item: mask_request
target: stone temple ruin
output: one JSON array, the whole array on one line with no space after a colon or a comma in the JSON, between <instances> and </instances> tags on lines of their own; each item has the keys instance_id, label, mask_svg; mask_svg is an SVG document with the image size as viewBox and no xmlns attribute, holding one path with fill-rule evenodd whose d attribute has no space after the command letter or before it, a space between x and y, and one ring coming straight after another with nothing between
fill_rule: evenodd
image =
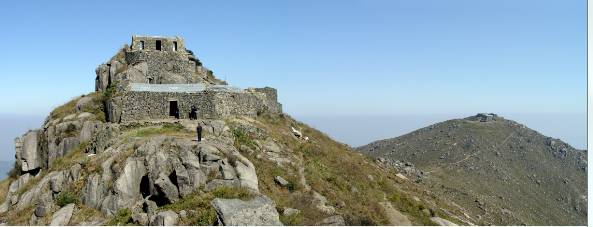
<instances>
[{"instance_id":1,"label":"stone temple ruin","mask_svg":"<svg viewBox=\"0 0 593 227\"><path fill-rule=\"evenodd\" d=\"M216 79L212 72L203 66L190 50L186 49L183 39L179 37L141 36L132 36L131 46L126 45L113 57L106 63L99 65L96 71L96 91L106 92L108 98L105 103L107 121L118 123L139 120L171 118L189 118L192 107L197 109L196 113L198 118L220 118L230 116L256 116L263 113L282 113L281 104L277 102L277 90L271 87L242 89L226 85L226 82Z\"/></svg>"}]
</instances>

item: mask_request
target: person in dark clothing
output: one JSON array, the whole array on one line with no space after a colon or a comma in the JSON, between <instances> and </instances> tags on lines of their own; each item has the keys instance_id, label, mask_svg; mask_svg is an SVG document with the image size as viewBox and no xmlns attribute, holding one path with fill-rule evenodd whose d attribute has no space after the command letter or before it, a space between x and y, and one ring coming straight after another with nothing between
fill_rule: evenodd
<instances>
[{"instance_id":1,"label":"person in dark clothing","mask_svg":"<svg viewBox=\"0 0 593 227\"><path fill-rule=\"evenodd\" d=\"M196 129L197 130L198 142L200 142L202 137L202 127L199 123Z\"/></svg>"},{"instance_id":2,"label":"person in dark clothing","mask_svg":"<svg viewBox=\"0 0 593 227\"><path fill-rule=\"evenodd\" d=\"M174 113L176 119L179 119L180 116L179 111L177 108L175 111L175 115Z\"/></svg>"},{"instance_id":3,"label":"person in dark clothing","mask_svg":"<svg viewBox=\"0 0 593 227\"><path fill-rule=\"evenodd\" d=\"M196 120L197 118L197 108L194 106L191 107L190 116L190 120Z\"/></svg>"}]
</instances>

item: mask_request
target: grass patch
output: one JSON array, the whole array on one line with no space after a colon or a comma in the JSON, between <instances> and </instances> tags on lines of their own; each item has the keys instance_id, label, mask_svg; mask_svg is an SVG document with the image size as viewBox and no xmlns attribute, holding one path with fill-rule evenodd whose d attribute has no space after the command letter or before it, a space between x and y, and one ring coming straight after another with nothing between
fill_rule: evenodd
<instances>
[{"instance_id":1,"label":"grass patch","mask_svg":"<svg viewBox=\"0 0 593 227\"><path fill-rule=\"evenodd\" d=\"M76 107L77 102L83 97L90 97L93 99L87 105L83 106L80 112L88 112L94 114L97 120L105 122L105 116L103 103L104 97L105 92L101 93L97 92L94 92L74 99L54 109L49 115L50 119L60 119L69 115L79 112Z\"/></svg>"},{"instance_id":2,"label":"grass patch","mask_svg":"<svg viewBox=\"0 0 593 227\"><path fill-rule=\"evenodd\" d=\"M250 136L249 136L241 130L237 128L233 128L233 130L232 130L235 140L235 147L239 148L242 146L240 145L245 145L251 148L252 149L256 149L256 144Z\"/></svg>"},{"instance_id":3,"label":"grass patch","mask_svg":"<svg viewBox=\"0 0 593 227\"><path fill-rule=\"evenodd\" d=\"M72 203L77 204L79 204L79 200L77 196L75 194L68 191L63 191L59 193L55 200L57 205L61 207Z\"/></svg>"},{"instance_id":4,"label":"grass patch","mask_svg":"<svg viewBox=\"0 0 593 227\"><path fill-rule=\"evenodd\" d=\"M7 178L1 181L0 182L0 203L4 202L9 189L10 183L12 182L13 178Z\"/></svg>"},{"instance_id":5,"label":"grass patch","mask_svg":"<svg viewBox=\"0 0 593 227\"><path fill-rule=\"evenodd\" d=\"M73 165L79 161L84 161L87 157L84 151L88 144L88 143L85 142L80 144L78 148L74 149L64 156L57 158L53 161L51 166L48 171L64 170L69 168Z\"/></svg>"},{"instance_id":6,"label":"grass patch","mask_svg":"<svg viewBox=\"0 0 593 227\"><path fill-rule=\"evenodd\" d=\"M298 214L288 215L289 216L280 215L280 220L284 225L289 226L296 226L301 225L303 219L301 213L296 213Z\"/></svg>"},{"instance_id":7,"label":"grass patch","mask_svg":"<svg viewBox=\"0 0 593 227\"><path fill-rule=\"evenodd\" d=\"M128 208L124 208L119 210L118 211L113 218L106 223L107 226L113 226L128 225L132 223L132 217L131 219L132 213Z\"/></svg>"},{"instance_id":8,"label":"grass patch","mask_svg":"<svg viewBox=\"0 0 593 227\"><path fill-rule=\"evenodd\" d=\"M194 133L188 130L182 125L178 123L165 123L161 126L140 128L132 131L129 136L134 137L148 137L157 135L178 136L186 137L191 136L195 136Z\"/></svg>"},{"instance_id":9,"label":"grass patch","mask_svg":"<svg viewBox=\"0 0 593 227\"><path fill-rule=\"evenodd\" d=\"M180 219L179 225L193 225L206 226L213 225L216 220L216 213L210 202L213 198L212 194L208 193L204 194L200 192L196 192L192 194L176 202L176 203L167 205L160 208L160 210L172 210L176 212L183 210L189 211L186 219ZM191 210L196 212L189 212Z\"/></svg>"},{"instance_id":10,"label":"grass patch","mask_svg":"<svg viewBox=\"0 0 593 227\"><path fill-rule=\"evenodd\" d=\"M76 103L78 102L79 98L76 98L54 109L50 114L50 118L53 119L59 119L74 113L76 112Z\"/></svg>"},{"instance_id":11,"label":"grass patch","mask_svg":"<svg viewBox=\"0 0 593 227\"><path fill-rule=\"evenodd\" d=\"M399 211L407 213L409 217L416 219L416 221L423 225L437 225L430 220L431 216L429 212L429 214L424 213L423 210L428 208L424 205L415 201L410 197L406 195L402 194L393 194L388 198L395 206Z\"/></svg>"},{"instance_id":12,"label":"grass patch","mask_svg":"<svg viewBox=\"0 0 593 227\"><path fill-rule=\"evenodd\" d=\"M254 194L247 189L246 188L238 187L220 187L218 188L212 192L212 195L217 198L232 199L238 198L239 199L244 200L248 200L254 198Z\"/></svg>"}]
</instances>

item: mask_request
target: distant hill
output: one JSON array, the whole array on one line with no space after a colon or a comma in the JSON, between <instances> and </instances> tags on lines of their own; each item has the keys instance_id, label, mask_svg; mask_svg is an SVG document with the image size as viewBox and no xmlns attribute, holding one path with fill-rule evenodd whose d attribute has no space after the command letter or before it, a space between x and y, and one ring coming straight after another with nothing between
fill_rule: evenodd
<instances>
[{"instance_id":1,"label":"distant hill","mask_svg":"<svg viewBox=\"0 0 593 227\"><path fill-rule=\"evenodd\" d=\"M586 151L575 149L562 141L545 136L518 123L495 115L482 114L462 119L451 120L429 126L400 137L376 141L357 149L396 169L426 186L432 192L449 199L467 209L467 214L476 220L476 224L519 225L587 225L587 186L586 182L587 160Z\"/></svg>"}]
</instances>

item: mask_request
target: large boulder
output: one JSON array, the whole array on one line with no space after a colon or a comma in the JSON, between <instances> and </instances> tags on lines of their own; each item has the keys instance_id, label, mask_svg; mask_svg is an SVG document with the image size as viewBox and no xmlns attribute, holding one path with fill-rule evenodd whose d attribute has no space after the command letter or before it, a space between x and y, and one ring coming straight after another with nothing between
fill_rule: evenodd
<instances>
[{"instance_id":1,"label":"large boulder","mask_svg":"<svg viewBox=\"0 0 593 227\"><path fill-rule=\"evenodd\" d=\"M279 219L279 215L276 209L275 203L270 199L264 196L258 196L248 201L244 201L239 199L223 199L217 198L212 201L212 205L216 211L219 224L237 226L269 226L271 225L278 226L282 225Z\"/></svg>"},{"instance_id":2,"label":"large boulder","mask_svg":"<svg viewBox=\"0 0 593 227\"><path fill-rule=\"evenodd\" d=\"M172 183L168 176L164 174L160 173L159 178L155 181L155 185L159 194L162 193L162 197L163 196L171 203L173 203L179 200L179 192L176 185Z\"/></svg>"},{"instance_id":3,"label":"large boulder","mask_svg":"<svg viewBox=\"0 0 593 227\"><path fill-rule=\"evenodd\" d=\"M109 71L110 67L106 64L102 64L97 67L96 72L95 90L98 91L105 91L107 88L109 84Z\"/></svg>"},{"instance_id":4,"label":"large boulder","mask_svg":"<svg viewBox=\"0 0 593 227\"><path fill-rule=\"evenodd\" d=\"M101 122L97 121L85 121L83 124L80 134L79 139L81 143L87 142L91 140L93 136L93 135L99 128L101 124Z\"/></svg>"},{"instance_id":5,"label":"large boulder","mask_svg":"<svg viewBox=\"0 0 593 227\"><path fill-rule=\"evenodd\" d=\"M124 204L132 204L133 201L140 200L142 197L140 193L140 184L142 177L146 175L146 168L142 159L133 157L131 157L126 160L126 164L123 171L117 180L116 179L114 190L119 195L122 200L121 202Z\"/></svg>"},{"instance_id":6,"label":"large boulder","mask_svg":"<svg viewBox=\"0 0 593 227\"><path fill-rule=\"evenodd\" d=\"M106 183L101 180L101 176L98 174L94 174L89 176L85 186L82 193L82 203L90 207L95 208L100 208L101 204L104 194L104 183Z\"/></svg>"},{"instance_id":7,"label":"large boulder","mask_svg":"<svg viewBox=\"0 0 593 227\"><path fill-rule=\"evenodd\" d=\"M38 135L39 131L37 130L27 132L22 138L17 138L15 142L16 148L16 153L17 161L20 162L21 170L24 172L30 171L41 167L42 158L38 151Z\"/></svg>"},{"instance_id":8,"label":"large boulder","mask_svg":"<svg viewBox=\"0 0 593 227\"><path fill-rule=\"evenodd\" d=\"M52 217L51 226L63 226L68 225L72 216L75 206L75 204L68 204L56 212Z\"/></svg>"},{"instance_id":9,"label":"large boulder","mask_svg":"<svg viewBox=\"0 0 593 227\"><path fill-rule=\"evenodd\" d=\"M166 211L160 212L153 217L150 223L151 226L173 226L177 224L178 223L179 215L173 211L167 210L169 211Z\"/></svg>"},{"instance_id":10,"label":"large boulder","mask_svg":"<svg viewBox=\"0 0 593 227\"><path fill-rule=\"evenodd\" d=\"M258 184L258 180L256 172L255 167L250 161L239 153L236 151L231 154L234 156L235 164L234 162L235 169L239 179L241 186L252 190L259 193Z\"/></svg>"}]
</instances>

